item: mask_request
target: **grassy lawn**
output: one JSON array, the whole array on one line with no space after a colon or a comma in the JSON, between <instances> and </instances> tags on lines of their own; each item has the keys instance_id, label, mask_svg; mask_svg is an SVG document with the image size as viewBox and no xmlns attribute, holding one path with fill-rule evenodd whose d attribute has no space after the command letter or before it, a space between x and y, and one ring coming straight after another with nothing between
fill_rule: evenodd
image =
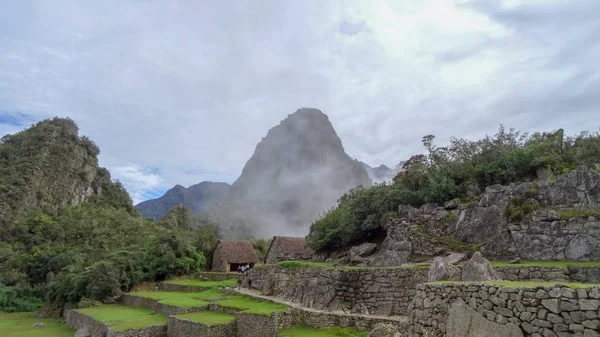
<instances>
[{"instance_id":1,"label":"grassy lawn","mask_svg":"<svg viewBox=\"0 0 600 337\"><path fill-rule=\"evenodd\" d=\"M600 284L577 283L563 282L548 282L510 281L505 281L501 280L499 281L473 282L444 281L440 281L428 283L426 284L463 284L467 285L472 284L478 284L482 283L490 285L499 285L500 287L515 288L535 288L541 286L550 286L552 287L558 285L565 286L574 289L600 287Z\"/></svg>"},{"instance_id":2,"label":"grassy lawn","mask_svg":"<svg viewBox=\"0 0 600 337\"><path fill-rule=\"evenodd\" d=\"M131 295L139 296L156 300L162 303L182 307L193 307L204 306L209 304L208 300L212 298L211 296L215 296L215 293L195 292L179 292L157 291L146 291L142 292L132 292Z\"/></svg>"},{"instance_id":3,"label":"grassy lawn","mask_svg":"<svg viewBox=\"0 0 600 337\"><path fill-rule=\"evenodd\" d=\"M168 281L165 281L165 283L181 285L190 286L195 286L205 288L231 287L237 287L237 278L233 278L228 280L222 281L205 281L193 279L176 279Z\"/></svg>"},{"instance_id":4,"label":"grassy lawn","mask_svg":"<svg viewBox=\"0 0 600 337\"><path fill-rule=\"evenodd\" d=\"M368 331L359 332L355 329L351 328L347 328L335 327L318 329L316 328L300 326L290 327L292 328L284 329L279 331L279 335L283 337L350 337L367 337L369 333Z\"/></svg>"},{"instance_id":5,"label":"grassy lawn","mask_svg":"<svg viewBox=\"0 0 600 337\"><path fill-rule=\"evenodd\" d=\"M235 321L235 316L228 314L220 312L214 311L202 311L193 313L189 313L175 316L175 317L200 323L211 326L213 325L226 324Z\"/></svg>"},{"instance_id":6,"label":"grassy lawn","mask_svg":"<svg viewBox=\"0 0 600 337\"><path fill-rule=\"evenodd\" d=\"M576 267L600 267L600 261L571 261L565 260L563 261L523 261L517 264L508 264L507 262L499 261L492 261L492 266L497 267L528 267L533 266L554 267L567 268L571 266Z\"/></svg>"},{"instance_id":7,"label":"grassy lawn","mask_svg":"<svg viewBox=\"0 0 600 337\"><path fill-rule=\"evenodd\" d=\"M216 304L227 307L239 310L248 313L267 315L269 315L274 312L280 312L285 310L289 308L288 306L281 304L268 301L262 301L245 296L241 295L231 295L228 299L221 301L216 302Z\"/></svg>"},{"instance_id":8,"label":"grassy lawn","mask_svg":"<svg viewBox=\"0 0 600 337\"><path fill-rule=\"evenodd\" d=\"M152 314L152 310L146 308L128 307L120 305L103 305L103 306L81 309L77 309L77 311L93 317L98 321L100 321L110 326L111 330L126 330L135 329L158 325L166 325L166 316L163 314Z\"/></svg>"},{"instance_id":9,"label":"grassy lawn","mask_svg":"<svg viewBox=\"0 0 600 337\"><path fill-rule=\"evenodd\" d=\"M51 319L45 319L37 318L35 313L0 313L0 337L72 337L76 331L65 324L61 324L59 320ZM36 328L32 326L36 323L44 323L46 326L42 328Z\"/></svg>"}]
</instances>

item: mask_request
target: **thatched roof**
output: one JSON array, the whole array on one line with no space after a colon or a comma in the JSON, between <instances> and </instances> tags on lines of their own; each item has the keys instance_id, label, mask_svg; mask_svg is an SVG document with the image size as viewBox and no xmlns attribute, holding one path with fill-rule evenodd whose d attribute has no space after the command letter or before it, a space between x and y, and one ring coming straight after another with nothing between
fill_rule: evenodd
<instances>
[{"instance_id":1,"label":"thatched roof","mask_svg":"<svg viewBox=\"0 0 600 337\"><path fill-rule=\"evenodd\" d=\"M249 241L242 241L220 240L217 246L221 245L221 252L220 257L229 263L256 263L260 261L252 245Z\"/></svg>"},{"instance_id":2,"label":"thatched roof","mask_svg":"<svg viewBox=\"0 0 600 337\"><path fill-rule=\"evenodd\" d=\"M279 246L281 252L285 254L303 253L307 251L308 249L307 243L305 237L293 237L275 236L271 243L271 247L277 239ZM269 249L270 251L270 246Z\"/></svg>"}]
</instances>

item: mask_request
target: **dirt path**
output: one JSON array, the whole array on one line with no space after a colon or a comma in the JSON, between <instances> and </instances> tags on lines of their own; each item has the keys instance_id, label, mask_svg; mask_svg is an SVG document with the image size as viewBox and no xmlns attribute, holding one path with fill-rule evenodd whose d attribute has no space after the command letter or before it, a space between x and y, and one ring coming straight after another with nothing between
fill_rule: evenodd
<instances>
[{"instance_id":1,"label":"dirt path","mask_svg":"<svg viewBox=\"0 0 600 337\"><path fill-rule=\"evenodd\" d=\"M408 317L404 316L398 316L368 315L363 314L347 313L341 310L331 311L320 310L312 308L305 307L300 304L289 301L273 296L268 296L260 294L258 291L252 290L245 288L238 290L235 287L235 291L254 298L263 299L282 304L295 308L304 310L312 312L323 313L330 313L344 315L352 317L373 318L378 319L382 319L397 322L403 324L408 324Z\"/></svg>"}]
</instances>

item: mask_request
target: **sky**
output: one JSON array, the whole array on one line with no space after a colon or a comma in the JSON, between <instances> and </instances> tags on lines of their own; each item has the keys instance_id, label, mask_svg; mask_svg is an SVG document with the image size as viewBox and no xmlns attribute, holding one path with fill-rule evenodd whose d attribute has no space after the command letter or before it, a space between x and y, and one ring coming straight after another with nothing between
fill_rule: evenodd
<instances>
[{"instance_id":1,"label":"sky","mask_svg":"<svg viewBox=\"0 0 600 337\"><path fill-rule=\"evenodd\" d=\"M206 180L233 182L268 130L300 107L315 107L328 115L348 154L373 166L385 164L391 167L423 150L420 141L423 135L433 134L441 146L453 136L472 139L495 133L501 124L526 132L547 131L564 128L568 134L598 130L600 123L600 0L488 0L399 0L395 1L249 0L245 1L133 0L0 0L0 135L17 132L35 122L52 116L69 117L101 148L100 163L125 185L135 202L157 197L176 184L186 186Z\"/></svg>"}]
</instances>

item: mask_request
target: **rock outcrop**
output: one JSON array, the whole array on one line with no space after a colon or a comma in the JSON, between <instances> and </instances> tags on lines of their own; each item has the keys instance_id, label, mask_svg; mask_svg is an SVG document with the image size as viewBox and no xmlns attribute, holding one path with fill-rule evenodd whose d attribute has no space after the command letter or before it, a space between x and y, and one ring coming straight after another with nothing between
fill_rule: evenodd
<instances>
[{"instance_id":1,"label":"rock outcrop","mask_svg":"<svg viewBox=\"0 0 600 337\"><path fill-rule=\"evenodd\" d=\"M478 252L476 252L469 261L467 261L463 267L461 281L487 281L500 280L500 278L493 268L490 262L486 259Z\"/></svg>"},{"instance_id":2,"label":"rock outcrop","mask_svg":"<svg viewBox=\"0 0 600 337\"><path fill-rule=\"evenodd\" d=\"M432 282L448 280L453 281L461 281L461 270L457 267L451 264L446 258L442 257L436 257L430 267L428 275L428 282Z\"/></svg>"},{"instance_id":3,"label":"rock outcrop","mask_svg":"<svg viewBox=\"0 0 600 337\"><path fill-rule=\"evenodd\" d=\"M290 115L278 125L270 129L268 133L256 147L255 151L244 167L241 175L232 185L224 201L206 211L205 215L207 219L222 226L226 237L234 236L228 228L245 227L252 235L267 236L286 234L305 235L311 223L325 210L336 205L338 199L351 189L361 185L367 187L372 185L372 181L360 162L351 158L346 154L341 142L327 116L318 109L303 108Z\"/></svg>"},{"instance_id":4,"label":"rock outcrop","mask_svg":"<svg viewBox=\"0 0 600 337\"><path fill-rule=\"evenodd\" d=\"M382 245L380 253L371 261L370 265L375 266L396 266L408 263L411 255L412 247L411 242L406 240L402 241L394 241L391 237L386 237Z\"/></svg>"},{"instance_id":5,"label":"rock outcrop","mask_svg":"<svg viewBox=\"0 0 600 337\"><path fill-rule=\"evenodd\" d=\"M418 208L405 205L399 206L397 218L392 217L384 226L389 238L395 242L408 241L412 244L412 253L418 255L435 256L444 255L449 252L468 252L480 250L483 255L511 259L518 257L529 260L559 260L570 259L583 261L600 259L600 216L587 216L585 210L600 211L600 173L583 167L575 171L557 176L555 182L544 180L536 182L517 183L506 186L496 185L488 186L479 198L466 202L451 200L442 207L435 204L426 204ZM563 210L572 210L576 215L564 218L560 215Z\"/></svg>"}]
</instances>

